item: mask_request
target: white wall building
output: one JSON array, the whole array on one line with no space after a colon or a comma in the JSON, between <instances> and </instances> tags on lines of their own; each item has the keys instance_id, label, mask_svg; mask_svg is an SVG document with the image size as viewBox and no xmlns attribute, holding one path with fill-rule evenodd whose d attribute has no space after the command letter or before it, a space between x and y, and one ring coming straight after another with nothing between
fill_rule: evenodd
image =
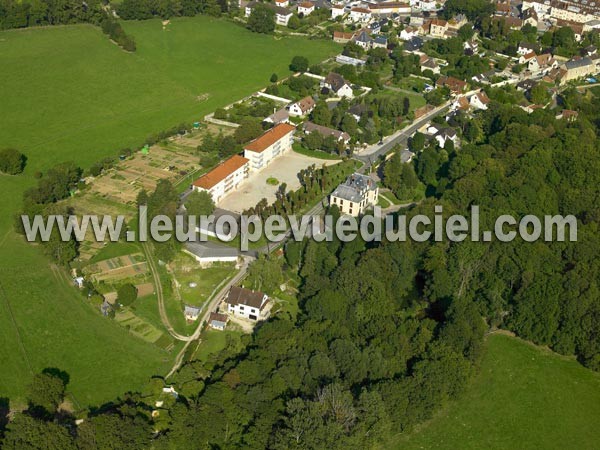
<instances>
[{"instance_id":1,"label":"white wall building","mask_svg":"<svg viewBox=\"0 0 600 450\"><path fill-rule=\"evenodd\" d=\"M315 4L309 1L306 1L298 4L298 8L297 10L298 14L303 14L303 16L307 16L311 14L315 9Z\"/></svg>"},{"instance_id":2,"label":"white wall building","mask_svg":"<svg viewBox=\"0 0 600 450\"><path fill-rule=\"evenodd\" d=\"M239 155L235 155L221 163L209 172L195 181L192 186L195 191L205 191L209 193L216 204L226 195L233 190L238 188L241 183L247 178L250 168L250 160Z\"/></svg>"},{"instance_id":3,"label":"white wall building","mask_svg":"<svg viewBox=\"0 0 600 450\"><path fill-rule=\"evenodd\" d=\"M228 312L233 315L255 321L266 318L265 308L268 302L268 296L262 292L249 290L241 287L233 286L230 290L226 302Z\"/></svg>"},{"instance_id":4,"label":"white wall building","mask_svg":"<svg viewBox=\"0 0 600 450\"><path fill-rule=\"evenodd\" d=\"M370 21L372 15L370 10L366 8L359 7L355 7L350 10L350 21L355 22L366 23Z\"/></svg>"},{"instance_id":5,"label":"white wall building","mask_svg":"<svg viewBox=\"0 0 600 450\"><path fill-rule=\"evenodd\" d=\"M332 19L336 19L337 17L341 17L345 14L345 10L344 6L333 6L331 10L331 17Z\"/></svg>"},{"instance_id":6,"label":"white wall building","mask_svg":"<svg viewBox=\"0 0 600 450\"><path fill-rule=\"evenodd\" d=\"M265 132L265 133L258 138L252 141L244 147L244 157L249 160L250 168L253 171L261 170L265 167L275 158L291 149L293 142L293 135L296 128L292 125L286 123L282 123Z\"/></svg>"},{"instance_id":7,"label":"white wall building","mask_svg":"<svg viewBox=\"0 0 600 450\"><path fill-rule=\"evenodd\" d=\"M376 205L378 200L378 188L376 183L371 177L357 173L352 174L354 175L350 175L346 181L338 186L330 196L330 205L337 205L341 213L353 216L360 216L370 206Z\"/></svg>"}]
</instances>

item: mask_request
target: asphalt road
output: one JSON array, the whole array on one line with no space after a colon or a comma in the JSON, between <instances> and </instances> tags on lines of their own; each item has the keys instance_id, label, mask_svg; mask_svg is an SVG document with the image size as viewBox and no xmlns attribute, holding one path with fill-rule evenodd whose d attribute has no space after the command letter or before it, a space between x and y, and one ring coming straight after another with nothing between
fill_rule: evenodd
<instances>
[{"instance_id":1,"label":"asphalt road","mask_svg":"<svg viewBox=\"0 0 600 450\"><path fill-rule=\"evenodd\" d=\"M407 127L387 137L381 145L377 144L369 147L361 152L355 153L354 158L368 165L375 163L379 157L391 151L395 146L399 145L403 147L402 152L406 154L407 159L411 154L406 147L409 139L412 134L433 118L446 112L452 102L449 100L415 121Z\"/></svg>"}]
</instances>

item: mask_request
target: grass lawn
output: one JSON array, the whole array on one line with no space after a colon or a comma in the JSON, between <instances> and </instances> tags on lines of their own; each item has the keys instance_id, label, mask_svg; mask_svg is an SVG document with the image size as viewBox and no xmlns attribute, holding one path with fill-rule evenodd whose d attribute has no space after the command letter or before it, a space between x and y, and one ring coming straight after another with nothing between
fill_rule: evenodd
<instances>
[{"instance_id":1,"label":"grass lawn","mask_svg":"<svg viewBox=\"0 0 600 450\"><path fill-rule=\"evenodd\" d=\"M377 205L383 208L387 208L391 205L390 204L380 193L378 198L378 202Z\"/></svg>"},{"instance_id":2,"label":"grass lawn","mask_svg":"<svg viewBox=\"0 0 600 450\"><path fill-rule=\"evenodd\" d=\"M0 397L9 396L14 403L22 400L32 374L50 366L68 371L71 378L68 388L82 406L110 400L128 390L137 390L151 375L164 373L172 356L97 314L64 279L64 273L53 271L48 261L36 247L26 244L12 232L13 217L20 207L22 192L36 183L33 174L60 162L71 160L85 167L125 147L139 146L148 135L186 121L197 121L205 115L266 85L273 71L283 77L289 73L287 66L294 55L306 55L313 64L337 52L339 46L329 41L310 41L300 38L257 35L231 23L206 17L174 19L163 32L160 20L125 23L125 30L136 38L138 52L131 54L123 52L96 28L88 25L61 26L0 32L0 66L3 72L0 87L0 147L15 146L28 156L28 167L21 177L0 176L0 189L4 195L0 207L0 336L3 344L0 352Z\"/></svg>"},{"instance_id":3,"label":"grass lawn","mask_svg":"<svg viewBox=\"0 0 600 450\"><path fill-rule=\"evenodd\" d=\"M88 264L92 264L108 259L112 258L141 252L141 248L138 244L134 243L126 242L110 242L100 249L96 255L89 260Z\"/></svg>"},{"instance_id":4,"label":"grass lawn","mask_svg":"<svg viewBox=\"0 0 600 450\"><path fill-rule=\"evenodd\" d=\"M3 255L0 260L0 338L3 344L0 349L0 396L10 396L12 408L23 404L26 388L33 374L49 367L57 367L71 375L67 389L73 394L78 406L95 405L114 398L129 389L141 386L153 373L161 373L167 369L172 356L154 345L132 335L114 321L103 317L93 309L69 282L64 272L53 270L47 260L38 250L21 241L10 231L0 247Z\"/></svg>"},{"instance_id":5,"label":"grass lawn","mask_svg":"<svg viewBox=\"0 0 600 450\"><path fill-rule=\"evenodd\" d=\"M341 158L337 155L318 150L311 150L305 147L300 143L294 143L292 147L295 152L306 156L311 157L327 160L340 160Z\"/></svg>"},{"instance_id":6,"label":"grass lawn","mask_svg":"<svg viewBox=\"0 0 600 450\"><path fill-rule=\"evenodd\" d=\"M597 449L600 441L600 374L589 371L574 361L533 346L516 338L496 334L488 337L487 352L483 360L481 370L468 392L458 401L450 405L437 417L415 432L398 439L395 449L566 449Z\"/></svg>"},{"instance_id":7,"label":"grass lawn","mask_svg":"<svg viewBox=\"0 0 600 450\"><path fill-rule=\"evenodd\" d=\"M194 356L195 359L206 362L209 356L219 352L225 348L227 343L227 336L230 336L236 344L238 349L240 348L240 339L243 333L239 330L234 330L227 328L223 331L211 329L206 329L201 336L201 342L195 355Z\"/></svg>"},{"instance_id":8,"label":"grass lawn","mask_svg":"<svg viewBox=\"0 0 600 450\"><path fill-rule=\"evenodd\" d=\"M175 275L177 280L180 284L179 291L182 301L186 304L196 306L200 306L206 302L209 298L224 281L232 277L238 272L235 268L233 263L215 263L212 267L202 268L197 268L196 270L186 273L177 272Z\"/></svg>"}]
</instances>

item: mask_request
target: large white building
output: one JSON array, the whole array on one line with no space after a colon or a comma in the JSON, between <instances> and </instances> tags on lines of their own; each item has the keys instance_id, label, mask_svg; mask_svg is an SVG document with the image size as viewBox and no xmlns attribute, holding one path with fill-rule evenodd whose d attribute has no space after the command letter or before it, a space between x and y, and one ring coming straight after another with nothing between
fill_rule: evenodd
<instances>
[{"instance_id":1,"label":"large white building","mask_svg":"<svg viewBox=\"0 0 600 450\"><path fill-rule=\"evenodd\" d=\"M252 9L259 5L263 5L273 11L275 15L275 20L278 25L287 26L289 21L293 14L290 10L272 3L264 3L253 1L246 5L245 10L245 16L249 17L252 11Z\"/></svg>"},{"instance_id":2,"label":"large white building","mask_svg":"<svg viewBox=\"0 0 600 450\"><path fill-rule=\"evenodd\" d=\"M296 129L295 126L285 123L281 123L266 132L258 138L252 141L244 147L244 157L250 161L250 169L254 171L262 170L265 167L274 159L291 149L293 142L293 135Z\"/></svg>"},{"instance_id":3,"label":"large white building","mask_svg":"<svg viewBox=\"0 0 600 450\"><path fill-rule=\"evenodd\" d=\"M268 302L268 296L262 292L249 290L241 287L233 286L230 290L226 302L228 312L233 315L255 321L266 318L266 313L265 308Z\"/></svg>"},{"instance_id":4,"label":"large white building","mask_svg":"<svg viewBox=\"0 0 600 450\"><path fill-rule=\"evenodd\" d=\"M361 215L370 206L376 205L378 200L378 188L376 183L371 177L357 173L353 173L346 181L338 186L330 196L330 205L337 205L341 213L350 215L355 217Z\"/></svg>"},{"instance_id":5,"label":"large white building","mask_svg":"<svg viewBox=\"0 0 600 450\"><path fill-rule=\"evenodd\" d=\"M530 9L535 10L537 16L542 19L548 19L569 21L583 24L600 18L600 2L584 0L547 0L543 1L533 0L525 0L522 5L522 11L525 12Z\"/></svg>"},{"instance_id":6,"label":"large white building","mask_svg":"<svg viewBox=\"0 0 600 450\"><path fill-rule=\"evenodd\" d=\"M198 179L193 184L194 191L205 191L209 193L215 204L231 191L237 188L248 176L250 168L250 160L239 155L235 155L221 163L212 170Z\"/></svg>"},{"instance_id":7,"label":"large white building","mask_svg":"<svg viewBox=\"0 0 600 450\"><path fill-rule=\"evenodd\" d=\"M338 17L343 17L346 12L346 11L343 5L337 6L333 5L331 9L331 17L332 19L336 19Z\"/></svg>"},{"instance_id":8,"label":"large white building","mask_svg":"<svg viewBox=\"0 0 600 450\"><path fill-rule=\"evenodd\" d=\"M350 10L350 20L353 22L357 22L366 23L370 21L372 16L371 10L366 8L360 7L355 7Z\"/></svg>"},{"instance_id":9,"label":"large white building","mask_svg":"<svg viewBox=\"0 0 600 450\"><path fill-rule=\"evenodd\" d=\"M411 11L411 7L409 3L389 1L389 2L374 3L369 5L369 8L372 14L379 15L390 15L395 13L403 15L410 15Z\"/></svg>"}]
</instances>

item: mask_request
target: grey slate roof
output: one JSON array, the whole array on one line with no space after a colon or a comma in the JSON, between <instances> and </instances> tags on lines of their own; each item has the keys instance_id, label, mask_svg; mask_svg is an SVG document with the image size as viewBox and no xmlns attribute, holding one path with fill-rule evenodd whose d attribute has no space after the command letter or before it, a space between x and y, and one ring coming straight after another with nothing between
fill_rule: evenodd
<instances>
[{"instance_id":1,"label":"grey slate roof","mask_svg":"<svg viewBox=\"0 0 600 450\"><path fill-rule=\"evenodd\" d=\"M199 315L200 311L201 313L202 308L188 305L185 305L184 310L185 315Z\"/></svg>"},{"instance_id":2,"label":"grey slate roof","mask_svg":"<svg viewBox=\"0 0 600 450\"><path fill-rule=\"evenodd\" d=\"M344 142L350 139L350 137L347 133L327 127L315 124L311 122L305 122L303 128L305 132L310 133L316 131L320 133L323 137L334 136L337 140L342 139Z\"/></svg>"},{"instance_id":3,"label":"grey slate roof","mask_svg":"<svg viewBox=\"0 0 600 450\"><path fill-rule=\"evenodd\" d=\"M592 60L587 57L586 57L576 60L572 60L568 61L565 63L565 67L569 70L577 68L583 67L594 64Z\"/></svg>"},{"instance_id":4,"label":"grey slate roof","mask_svg":"<svg viewBox=\"0 0 600 450\"><path fill-rule=\"evenodd\" d=\"M346 181L338 186L332 195L339 198L357 203L363 200L365 192L369 190L375 190L377 187L375 182L371 177L357 173L354 173L348 177Z\"/></svg>"},{"instance_id":5,"label":"grey slate roof","mask_svg":"<svg viewBox=\"0 0 600 450\"><path fill-rule=\"evenodd\" d=\"M332 90L337 93L345 84L347 84L344 78L339 74L334 72L330 72L332 73L329 73L325 80L326 83L330 85Z\"/></svg>"}]
</instances>

